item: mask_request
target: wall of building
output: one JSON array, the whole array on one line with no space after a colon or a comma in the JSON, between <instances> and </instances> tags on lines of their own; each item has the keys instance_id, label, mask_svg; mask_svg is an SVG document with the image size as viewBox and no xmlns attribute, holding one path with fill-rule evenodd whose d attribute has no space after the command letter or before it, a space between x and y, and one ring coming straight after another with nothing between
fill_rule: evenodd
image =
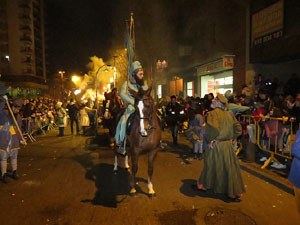
<instances>
[{"instance_id":1,"label":"wall of building","mask_svg":"<svg viewBox=\"0 0 300 225\"><path fill-rule=\"evenodd\" d=\"M270 30L270 32L256 38L259 42L255 45L253 45L252 34L252 15L260 12L281 1L282 0L270 1L272 0L262 1L254 0L247 10L246 23L246 85L253 87L253 81L256 75L262 74L265 79L271 81L275 78L277 78L281 86L289 79L290 75L294 73L299 75L300 65L300 2L297 0L287 0L283 1L283 10L278 11L283 13L283 22L282 27L274 30ZM282 31L282 36L277 34Z\"/></svg>"},{"instance_id":2,"label":"wall of building","mask_svg":"<svg viewBox=\"0 0 300 225\"><path fill-rule=\"evenodd\" d=\"M44 15L43 0L2 0L0 9L6 14L6 27L0 21L0 33L6 29L7 34L7 38L6 42L0 38L0 59L2 58L4 53L10 58L7 62L3 62L0 60L0 73L2 74L1 80L6 82L13 87L20 88L47 89L46 80L45 40L44 29ZM6 47L2 47L5 45L6 43Z\"/></svg>"}]
</instances>

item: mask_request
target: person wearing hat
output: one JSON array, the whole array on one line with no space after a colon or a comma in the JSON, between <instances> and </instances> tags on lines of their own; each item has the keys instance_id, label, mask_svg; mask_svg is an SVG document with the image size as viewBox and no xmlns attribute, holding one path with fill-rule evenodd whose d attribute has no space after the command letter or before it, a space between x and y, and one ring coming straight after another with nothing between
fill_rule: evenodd
<instances>
[{"instance_id":1,"label":"person wearing hat","mask_svg":"<svg viewBox=\"0 0 300 225\"><path fill-rule=\"evenodd\" d=\"M22 139L20 134L17 128L12 116L9 111L5 106L7 99L6 93L7 89L1 82L0 85L0 155L1 175L3 184L8 182L7 177L7 161L9 157L11 161L12 171L12 179L18 179L19 177L17 173L17 161L18 151L20 148L20 143ZM18 114L23 102L21 98L13 101L13 104L11 108L19 127L21 127L22 120L20 115Z\"/></svg>"},{"instance_id":2,"label":"person wearing hat","mask_svg":"<svg viewBox=\"0 0 300 225\"><path fill-rule=\"evenodd\" d=\"M239 105L234 103L233 100L233 93L229 90L227 90L224 95L226 98L228 102L227 107L228 111L233 112L231 113L236 114L240 112L244 112L251 109L249 108L251 107Z\"/></svg>"},{"instance_id":3,"label":"person wearing hat","mask_svg":"<svg viewBox=\"0 0 300 225\"><path fill-rule=\"evenodd\" d=\"M129 74L129 80L124 82L124 83L121 89L120 96L123 101L127 104L127 107L124 113L118 123L115 136L115 140L117 147L118 145L117 152L125 156L126 152L124 144L127 120L131 114L135 111L134 104L134 97L130 94L128 90L129 88L137 92L139 92L138 91L140 87L144 90L148 90L148 87L146 83L145 84L143 79L144 75L144 72L141 64L139 61L135 61L131 64Z\"/></svg>"},{"instance_id":4,"label":"person wearing hat","mask_svg":"<svg viewBox=\"0 0 300 225\"><path fill-rule=\"evenodd\" d=\"M222 94L217 94L216 98L213 100L211 105L212 111L208 112L207 117L205 136L207 144L204 161L204 168L197 183L196 189L203 190L211 189L214 193L225 194L228 200L237 202L241 201L240 196L245 190L237 157L234 148L235 139L242 134L242 128L240 124L236 119L232 113L226 110L227 100Z\"/></svg>"},{"instance_id":5,"label":"person wearing hat","mask_svg":"<svg viewBox=\"0 0 300 225\"><path fill-rule=\"evenodd\" d=\"M60 137L64 136L64 129L67 125L67 114L66 110L62 107L62 102L57 102L55 107L57 115L57 124L59 128L59 134L56 136Z\"/></svg>"}]
</instances>

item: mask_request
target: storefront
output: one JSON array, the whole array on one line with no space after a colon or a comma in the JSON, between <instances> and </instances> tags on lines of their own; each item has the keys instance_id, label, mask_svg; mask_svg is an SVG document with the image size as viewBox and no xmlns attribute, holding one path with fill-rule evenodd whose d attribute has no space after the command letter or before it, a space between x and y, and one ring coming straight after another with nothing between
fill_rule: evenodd
<instances>
[{"instance_id":1,"label":"storefront","mask_svg":"<svg viewBox=\"0 0 300 225\"><path fill-rule=\"evenodd\" d=\"M177 96L181 97L185 96L183 94L183 79L179 77L175 76L172 78L174 79L169 82L170 84L170 96L174 95Z\"/></svg>"},{"instance_id":2,"label":"storefront","mask_svg":"<svg viewBox=\"0 0 300 225\"><path fill-rule=\"evenodd\" d=\"M197 68L197 77L199 78L200 84L199 83L200 89L200 94L203 98L205 94L212 93L215 95L218 93L224 94L227 90L229 90L233 92L233 74L234 60L234 56L230 55L231 56L227 55L219 59L210 63L205 64L198 67Z\"/></svg>"}]
</instances>

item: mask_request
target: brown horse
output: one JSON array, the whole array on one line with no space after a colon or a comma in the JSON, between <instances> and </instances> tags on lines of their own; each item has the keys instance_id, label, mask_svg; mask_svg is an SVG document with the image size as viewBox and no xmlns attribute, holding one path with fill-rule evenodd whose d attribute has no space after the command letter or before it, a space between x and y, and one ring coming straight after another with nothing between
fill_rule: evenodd
<instances>
[{"instance_id":1,"label":"brown horse","mask_svg":"<svg viewBox=\"0 0 300 225\"><path fill-rule=\"evenodd\" d=\"M150 95L152 88L151 86L146 92L140 88L137 92L129 88L129 92L135 99L135 108L136 114L133 120L132 129L130 134L127 138L130 146L128 152L131 157L131 168L130 185L131 189L130 194L136 194L135 183L135 177L138 170L138 158L141 153L148 153L148 192L151 196L155 194L151 180L153 172L153 163L158 151L160 146L161 134L161 130L158 119L156 114L156 110L153 99Z\"/></svg>"},{"instance_id":2,"label":"brown horse","mask_svg":"<svg viewBox=\"0 0 300 225\"><path fill-rule=\"evenodd\" d=\"M116 131L117 124L125 110L125 108L123 108L122 103L117 95L117 90L115 87L111 92L107 93L104 94L105 98L105 102L104 100L103 105L105 108L105 110L103 114L103 126L109 129L110 144L110 147L114 147L115 143L114 138ZM116 173L118 169L118 158L119 154L117 154L115 150L114 153L114 166L113 171ZM124 164L126 169L130 168L129 167L128 162L128 155L126 155L124 159Z\"/></svg>"},{"instance_id":3,"label":"brown horse","mask_svg":"<svg viewBox=\"0 0 300 225\"><path fill-rule=\"evenodd\" d=\"M104 109L103 118L103 122L104 127L108 128L109 132L110 140L110 146L113 147L114 145L114 138L116 130L116 127L119 120L125 110L125 108L123 108L122 103L118 96L117 95L117 90L115 87L111 92L107 93L104 94L105 98L104 102L103 103Z\"/></svg>"}]
</instances>

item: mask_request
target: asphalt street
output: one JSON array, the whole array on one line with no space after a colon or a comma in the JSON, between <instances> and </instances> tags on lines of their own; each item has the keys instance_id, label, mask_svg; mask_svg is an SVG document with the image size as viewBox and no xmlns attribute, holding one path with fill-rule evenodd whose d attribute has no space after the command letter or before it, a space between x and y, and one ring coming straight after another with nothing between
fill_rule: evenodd
<instances>
[{"instance_id":1,"label":"asphalt street","mask_svg":"<svg viewBox=\"0 0 300 225\"><path fill-rule=\"evenodd\" d=\"M291 184L287 181L285 173L269 169L262 170L256 163L248 163L240 162L246 191L240 203L229 203L222 197L209 192L199 192L192 188L199 176L203 167L203 160L194 160L190 153L191 146L182 134L179 139L179 148L173 148L171 142L171 134L167 131L163 131L163 141L169 145L159 152L154 165L153 185L157 195L153 198L149 198L147 191L147 155L142 155L139 159L139 169L137 175L137 193L135 197L129 196L129 171L123 168L123 158L119 157L120 167L117 174L113 173L114 152L106 146L108 140L102 130L98 142L102 145L94 149L89 148L91 137L71 135L68 127L64 137L56 137L58 129L51 130L45 135L37 135L37 142L31 143L19 152L18 163L19 181L10 179L8 184L0 183L0 225L82 225L95 224L166 225L220 224L241 225L246 224L273 225L293 225L300 224L300 218L297 211Z\"/></svg>"}]
</instances>

